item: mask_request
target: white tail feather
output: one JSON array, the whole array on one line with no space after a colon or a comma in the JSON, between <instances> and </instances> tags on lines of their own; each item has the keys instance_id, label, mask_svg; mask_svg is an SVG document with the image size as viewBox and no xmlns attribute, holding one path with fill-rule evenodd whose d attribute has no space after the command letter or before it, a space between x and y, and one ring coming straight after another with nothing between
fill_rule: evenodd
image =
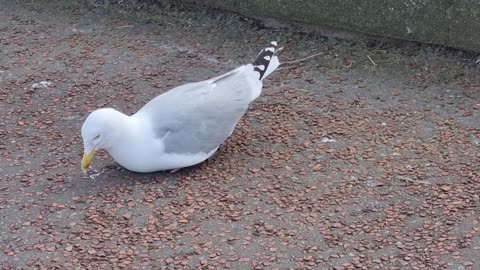
<instances>
[{"instance_id":1,"label":"white tail feather","mask_svg":"<svg viewBox=\"0 0 480 270\"><path fill-rule=\"evenodd\" d=\"M275 71L280 65L280 63L278 58L275 54L270 61L266 71L265 72L262 78L262 80L266 78L269 75Z\"/></svg>"}]
</instances>

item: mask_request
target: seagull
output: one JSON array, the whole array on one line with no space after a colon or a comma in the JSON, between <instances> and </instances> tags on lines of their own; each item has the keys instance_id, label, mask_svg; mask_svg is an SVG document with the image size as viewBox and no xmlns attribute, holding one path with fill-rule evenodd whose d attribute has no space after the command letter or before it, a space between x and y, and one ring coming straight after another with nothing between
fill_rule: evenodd
<instances>
[{"instance_id":1,"label":"seagull","mask_svg":"<svg viewBox=\"0 0 480 270\"><path fill-rule=\"evenodd\" d=\"M95 152L102 149L110 154L115 161L123 167L133 172L146 173L169 170L174 172L180 169L198 164L211 157L233 132L238 122L246 112L252 102L260 96L264 79L280 66L278 55L282 48L277 48L277 43L273 41L257 55L256 59L253 63L243 65L222 75L203 81L185 84L174 88L156 97L147 103L137 112L130 116L111 108L103 108L96 110L89 114L81 128L84 150L81 166L82 171L86 173L91 165Z\"/></svg>"}]
</instances>

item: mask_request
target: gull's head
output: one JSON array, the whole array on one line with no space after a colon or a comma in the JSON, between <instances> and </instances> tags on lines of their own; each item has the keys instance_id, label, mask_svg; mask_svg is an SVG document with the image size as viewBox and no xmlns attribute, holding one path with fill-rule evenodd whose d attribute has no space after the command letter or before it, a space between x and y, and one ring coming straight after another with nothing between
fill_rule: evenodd
<instances>
[{"instance_id":1,"label":"gull's head","mask_svg":"<svg viewBox=\"0 0 480 270\"><path fill-rule=\"evenodd\" d=\"M121 113L111 108L103 108L92 112L86 119L82 127L81 132L84 148L84 153L81 164L82 171L85 173L91 164L96 151L103 149L107 149L110 147L113 140L114 127Z\"/></svg>"}]
</instances>

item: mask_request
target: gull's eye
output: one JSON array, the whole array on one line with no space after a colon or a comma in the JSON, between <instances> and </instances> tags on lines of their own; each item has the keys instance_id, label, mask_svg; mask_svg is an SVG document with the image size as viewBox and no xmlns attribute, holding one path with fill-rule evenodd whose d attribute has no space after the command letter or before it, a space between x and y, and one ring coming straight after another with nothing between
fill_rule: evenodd
<instances>
[{"instance_id":1,"label":"gull's eye","mask_svg":"<svg viewBox=\"0 0 480 270\"><path fill-rule=\"evenodd\" d=\"M96 135L93 140L96 140L100 138L100 134L98 135Z\"/></svg>"}]
</instances>

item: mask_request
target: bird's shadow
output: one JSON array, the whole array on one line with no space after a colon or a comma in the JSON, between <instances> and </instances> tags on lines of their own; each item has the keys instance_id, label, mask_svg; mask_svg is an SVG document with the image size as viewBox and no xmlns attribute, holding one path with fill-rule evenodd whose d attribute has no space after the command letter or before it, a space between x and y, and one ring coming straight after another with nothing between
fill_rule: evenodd
<instances>
[{"instance_id":1,"label":"bird's shadow","mask_svg":"<svg viewBox=\"0 0 480 270\"><path fill-rule=\"evenodd\" d=\"M83 179L72 184L71 188L78 194L94 194L98 192L105 192L109 190L118 190L119 188L132 187L139 184L142 185L160 185L172 189L178 189L180 182L187 181L187 177L191 179L200 169L200 167L207 165L203 163L188 167L183 168L175 172L167 171L161 171L150 173L141 173L130 171L116 164L106 165L96 170L88 175L79 176Z\"/></svg>"},{"instance_id":2,"label":"bird's shadow","mask_svg":"<svg viewBox=\"0 0 480 270\"><path fill-rule=\"evenodd\" d=\"M226 150L220 150L207 160L195 165L183 168L175 172L167 171L161 171L150 173L141 173L130 171L115 163L109 163L105 159L97 163L99 167L97 169L93 169L86 175L79 171L77 180L71 182L69 186L69 190L72 196L77 195L92 195L100 193L106 193L124 188L131 188L138 184L143 186L148 185L159 187L164 187L170 190L176 190L180 188L189 181L194 181L204 168L208 166L216 166L218 160L225 158Z\"/></svg>"}]
</instances>

